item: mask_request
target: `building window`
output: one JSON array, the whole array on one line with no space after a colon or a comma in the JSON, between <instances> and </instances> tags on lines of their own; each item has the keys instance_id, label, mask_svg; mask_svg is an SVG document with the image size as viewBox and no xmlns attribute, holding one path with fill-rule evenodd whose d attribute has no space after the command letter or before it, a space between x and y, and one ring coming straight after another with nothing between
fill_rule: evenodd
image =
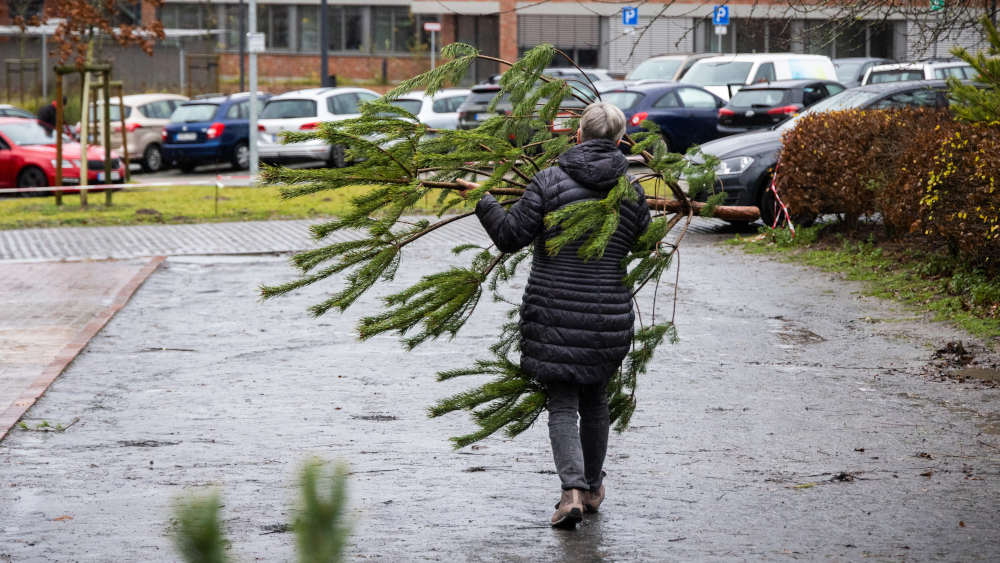
<instances>
[{"instance_id":1,"label":"building window","mask_svg":"<svg viewBox=\"0 0 1000 563\"><path fill-rule=\"evenodd\" d=\"M787 52L791 50L791 32L789 20L763 19L740 19L735 29L736 51L743 53L754 53Z\"/></svg>"},{"instance_id":2,"label":"building window","mask_svg":"<svg viewBox=\"0 0 1000 563\"><path fill-rule=\"evenodd\" d=\"M429 40L429 33L422 30L423 21L437 21L437 16L412 16L406 6L375 7L346 5L328 5L328 51L346 53L357 52L408 53L415 49L426 50ZM313 5L259 4L257 8L257 30L266 34L266 47L270 49L317 53L320 49L320 6ZM177 4L171 3L163 6L161 19L166 27L182 27L182 23L194 29L202 20L199 11L190 9L200 5L192 3ZM239 4L224 4L219 13L226 31L224 43L227 49L237 49L239 44ZM180 23L180 18L188 18Z\"/></svg>"},{"instance_id":3,"label":"building window","mask_svg":"<svg viewBox=\"0 0 1000 563\"><path fill-rule=\"evenodd\" d=\"M320 6L298 6L298 22L297 35L298 41L297 50L307 52L318 51L320 46Z\"/></svg>"},{"instance_id":4,"label":"building window","mask_svg":"<svg viewBox=\"0 0 1000 563\"><path fill-rule=\"evenodd\" d=\"M246 9L244 6L241 15L241 6L238 4L227 4L223 6L223 28L225 29L224 42L227 49L239 49L240 41L240 19L246 17ZM244 24L244 34L246 31Z\"/></svg>"},{"instance_id":5,"label":"building window","mask_svg":"<svg viewBox=\"0 0 1000 563\"><path fill-rule=\"evenodd\" d=\"M287 5L263 4L257 6L257 31L265 33L266 45L267 49L289 49L289 13L291 8Z\"/></svg>"},{"instance_id":6,"label":"building window","mask_svg":"<svg viewBox=\"0 0 1000 563\"><path fill-rule=\"evenodd\" d=\"M407 51L411 46L411 42L414 35L414 22L409 13L408 7L386 7L372 11L373 25L373 51L380 52L396 52Z\"/></svg>"},{"instance_id":7,"label":"building window","mask_svg":"<svg viewBox=\"0 0 1000 563\"><path fill-rule=\"evenodd\" d=\"M164 28L171 29L214 29L217 23L213 7L207 3L169 3L160 5L158 18L162 23Z\"/></svg>"}]
</instances>

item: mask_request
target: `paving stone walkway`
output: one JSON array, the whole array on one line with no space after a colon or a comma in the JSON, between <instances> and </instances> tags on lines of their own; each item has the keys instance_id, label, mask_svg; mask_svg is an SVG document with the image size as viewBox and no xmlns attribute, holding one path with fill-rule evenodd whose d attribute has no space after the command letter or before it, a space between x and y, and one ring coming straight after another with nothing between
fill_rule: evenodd
<instances>
[{"instance_id":1,"label":"paving stone walkway","mask_svg":"<svg viewBox=\"0 0 1000 563\"><path fill-rule=\"evenodd\" d=\"M153 225L110 227L70 227L0 231L0 260L85 260L122 259L151 256L258 254L294 251L315 247L318 243L310 237L308 227L322 221L318 220L291 220L192 224L188 225ZM482 237L484 233L475 221L461 221L445 230L436 231L427 236L427 240L445 242L460 237L466 240ZM695 218L690 231L704 233L727 229L726 222L714 219ZM329 242L350 240L358 235L350 232L339 232L328 237Z\"/></svg>"},{"instance_id":2,"label":"paving stone walkway","mask_svg":"<svg viewBox=\"0 0 1000 563\"><path fill-rule=\"evenodd\" d=\"M0 267L0 386L0 440L91 339L126 302L138 287L155 269L162 259L134 259L114 262L64 262L8 263Z\"/></svg>"}]
</instances>

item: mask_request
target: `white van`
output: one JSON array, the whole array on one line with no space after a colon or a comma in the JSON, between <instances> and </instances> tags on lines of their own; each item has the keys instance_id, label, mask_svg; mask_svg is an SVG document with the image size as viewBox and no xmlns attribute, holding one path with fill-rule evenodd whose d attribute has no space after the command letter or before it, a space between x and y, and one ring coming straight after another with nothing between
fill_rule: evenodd
<instances>
[{"instance_id":1,"label":"white van","mask_svg":"<svg viewBox=\"0 0 1000 563\"><path fill-rule=\"evenodd\" d=\"M818 79L837 80L836 70L831 59L827 56L789 53L765 53L761 54L740 54L724 55L703 59L695 63L681 79L681 82L699 85L726 100L744 85L781 80L806 79Z\"/></svg>"}]
</instances>

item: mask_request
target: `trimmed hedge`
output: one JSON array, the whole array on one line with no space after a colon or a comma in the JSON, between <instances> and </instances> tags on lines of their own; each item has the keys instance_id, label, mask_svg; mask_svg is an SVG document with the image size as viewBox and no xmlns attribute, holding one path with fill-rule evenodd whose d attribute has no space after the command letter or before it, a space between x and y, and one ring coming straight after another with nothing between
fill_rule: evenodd
<instances>
[{"instance_id":1,"label":"trimmed hedge","mask_svg":"<svg viewBox=\"0 0 1000 563\"><path fill-rule=\"evenodd\" d=\"M785 133L776 186L794 216L813 216L823 213L840 213L851 226L862 216L880 214L888 234L895 237L910 233L944 240L953 252L960 253L979 263L1000 266L1000 189L996 185L1000 170L1000 124L978 124L955 121L947 111L909 108L897 110L846 110L805 116L793 129Z\"/></svg>"}]
</instances>

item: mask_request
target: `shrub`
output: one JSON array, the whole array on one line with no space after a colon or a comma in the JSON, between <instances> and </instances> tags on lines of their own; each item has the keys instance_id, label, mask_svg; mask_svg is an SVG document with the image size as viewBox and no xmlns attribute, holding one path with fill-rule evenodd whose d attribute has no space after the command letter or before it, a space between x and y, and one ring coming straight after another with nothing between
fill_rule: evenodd
<instances>
[{"instance_id":1,"label":"shrub","mask_svg":"<svg viewBox=\"0 0 1000 563\"><path fill-rule=\"evenodd\" d=\"M822 213L842 213L851 225L858 217L881 212L890 231L907 230L916 221L918 196L909 203L902 202L907 197L899 190L916 193L917 186L910 186L899 176L902 169L928 159L919 157L919 151L935 146L935 136L926 134L952 122L948 113L939 110L907 108L893 111L875 110L849 110L809 115L784 135L777 187L787 205L797 215L816 215Z\"/></svg>"},{"instance_id":2,"label":"shrub","mask_svg":"<svg viewBox=\"0 0 1000 563\"><path fill-rule=\"evenodd\" d=\"M926 176L924 191L919 202L919 227L924 235L945 239L951 249L993 269L1000 267L1000 189L997 185L997 177L1000 173L1000 126L970 123L961 123L946 136L932 160L932 172Z\"/></svg>"},{"instance_id":3,"label":"shrub","mask_svg":"<svg viewBox=\"0 0 1000 563\"><path fill-rule=\"evenodd\" d=\"M1000 190L996 185L1000 167L1000 125L955 121L947 111L908 108L893 111L875 110L852 110L805 116L785 137L776 184L793 215L806 216L824 213L842 213L849 225L861 216L879 214L890 237L912 233L941 240L951 251L992 269L1000 266Z\"/></svg>"}]
</instances>

